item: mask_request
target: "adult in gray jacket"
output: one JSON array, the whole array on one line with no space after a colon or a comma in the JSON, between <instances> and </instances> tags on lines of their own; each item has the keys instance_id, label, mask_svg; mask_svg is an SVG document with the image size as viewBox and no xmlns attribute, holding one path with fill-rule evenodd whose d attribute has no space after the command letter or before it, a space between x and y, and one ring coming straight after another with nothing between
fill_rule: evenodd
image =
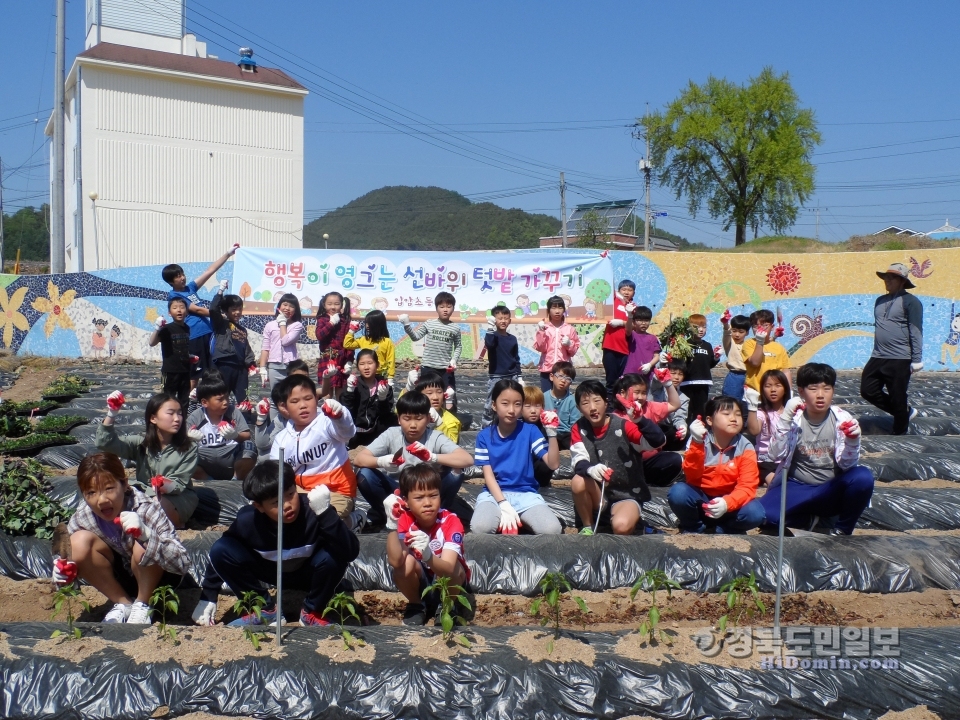
<instances>
[{"instance_id":1,"label":"adult in gray jacket","mask_svg":"<svg viewBox=\"0 0 960 720\"><path fill-rule=\"evenodd\" d=\"M907 390L911 374L923 369L922 354L923 343L922 326L923 308L921 302L905 291L916 287L909 279L909 269L902 263L893 263L886 272L877 271L877 275L883 280L887 292L875 301L875 335L873 352L862 372L860 393L865 400L893 416L893 433L898 435L907 433L909 422L917 413L908 405Z\"/></svg>"}]
</instances>

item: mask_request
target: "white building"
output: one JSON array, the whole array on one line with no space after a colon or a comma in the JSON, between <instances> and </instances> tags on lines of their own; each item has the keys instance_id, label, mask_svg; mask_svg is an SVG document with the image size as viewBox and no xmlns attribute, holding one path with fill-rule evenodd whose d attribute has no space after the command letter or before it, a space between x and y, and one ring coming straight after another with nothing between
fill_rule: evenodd
<instances>
[{"instance_id":1,"label":"white building","mask_svg":"<svg viewBox=\"0 0 960 720\"><path fill-rule=\"evenodd\" d=\"M236 242L253 247L301 247L303 218L303 103L308 90L281 71L225 61L207 55L205 44L183 31L183 0L87 0L86 50L77 56L65 82L65 255L67 272L147 265L213 260ZM45 131L52 136L52 118Z\"/></svg>"}]
</instances>

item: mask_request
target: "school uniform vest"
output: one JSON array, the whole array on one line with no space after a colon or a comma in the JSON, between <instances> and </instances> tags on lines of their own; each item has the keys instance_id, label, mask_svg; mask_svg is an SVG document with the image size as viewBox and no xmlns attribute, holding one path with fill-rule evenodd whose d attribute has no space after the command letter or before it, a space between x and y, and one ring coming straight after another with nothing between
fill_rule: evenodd
<instances>
[{"instance_id":1,"label":"school uniform vest","mask_svg":"<svg viewBox=\"0 0 960 720\"><path fill-rule=\"evenodd\" d=\"M626 420L611 414L609 426L602 438L597 438L589 421L585 417L577 421L582 441L592 464L602 463L614 471L605 493L612 503L628 499L642 503L651 499L651 494L645 481L641 456L628 442L624 428Z\"/></svg>"}]
</instances>

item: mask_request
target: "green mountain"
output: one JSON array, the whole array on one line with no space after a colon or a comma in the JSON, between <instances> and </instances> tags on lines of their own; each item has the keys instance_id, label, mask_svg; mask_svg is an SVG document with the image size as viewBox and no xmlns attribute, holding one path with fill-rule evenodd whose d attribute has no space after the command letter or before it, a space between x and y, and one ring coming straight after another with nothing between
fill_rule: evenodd
<instances>
[{"instance_id":1,"label":"green mountain","mask_svg":"<svg viewBox=\"0 0 960 720\"><path fill-rule=\"evenodd\" d=\"M539 247L539 237L560 234L560 220L544 214L530 214L518 209L505 209L491 203L474 203L459 193L436 187L391 186L372 191L304 226L304 247L324 247L323 234L330 234L329 248L404 250L474 250Z\"/></svg>"}]
</instances>

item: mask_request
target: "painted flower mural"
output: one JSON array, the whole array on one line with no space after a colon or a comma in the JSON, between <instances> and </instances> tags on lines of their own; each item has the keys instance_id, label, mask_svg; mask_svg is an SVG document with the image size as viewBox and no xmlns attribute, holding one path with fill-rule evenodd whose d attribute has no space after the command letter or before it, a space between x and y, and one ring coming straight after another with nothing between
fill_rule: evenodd
<instances>
[{"instance_id":1,"label":"painted flower mural","mask_svg":"<svg viewBox=\"0 0 960 720\"><path fill-rule=\"evenodd\" d=\"M768 271L766 275L766 281L768 286L777 294L788 295L794 292L799 288L801 281L801 274L797 266L788 262L780 262L773 265Z\"/></svg>"},{"instance_id":2,"label":"painted flower mural","mask_svg":"<svg viewBox=\"0 0 960 720\"><path fill-rule=\"evenodd\" d=\"M4 348L11 348L14 329L18 329L25 332L30 329L30 325L25 316L20 311L20 307L28 291L28 287L20 287L9 297L5 288L0 288L0 328L2 328L2 340Z\"/></svg>"},{"instance_id":3,"label":"painted flower mural","mask_svg":"<svg viewBox=\"0 0 960 720\"><path fill-rule=\"evenodd\" d=\"M72 303L76 296L76 291L70 288L60 296L59 288L51 281L47 282L48 297L38 297L30 304L40 314L47 313L47 318L44 325L44 334L49 338L56 327L66 330L74 329L74 324L65 309Z\"/></svg>"}]
</instances>

